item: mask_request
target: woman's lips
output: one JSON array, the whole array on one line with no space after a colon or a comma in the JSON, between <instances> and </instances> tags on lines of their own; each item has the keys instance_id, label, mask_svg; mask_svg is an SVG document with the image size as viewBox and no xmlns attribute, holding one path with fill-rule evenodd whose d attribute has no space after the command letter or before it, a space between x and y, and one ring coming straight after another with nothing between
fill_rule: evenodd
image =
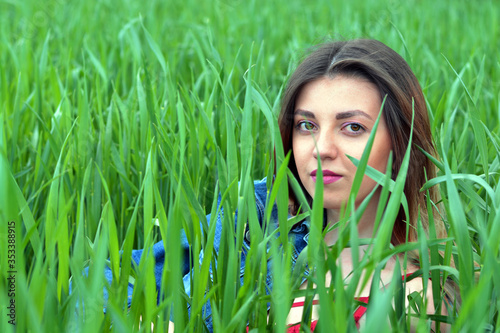
<instances>
[{"instance_id":1,"label":"woman's lips","mask_svg":"<svg viewBox=\"0 0 500 333\"><path fill-rule=\"evenodd\" d=\"M335 173L329 170L323 170L323 182L324 184L328 184L333 183L339 180L342 176ZM317 170L315 170L311 172L311 176L314 182L316 182L316 178Z\"/></svg>"}]
</instances>

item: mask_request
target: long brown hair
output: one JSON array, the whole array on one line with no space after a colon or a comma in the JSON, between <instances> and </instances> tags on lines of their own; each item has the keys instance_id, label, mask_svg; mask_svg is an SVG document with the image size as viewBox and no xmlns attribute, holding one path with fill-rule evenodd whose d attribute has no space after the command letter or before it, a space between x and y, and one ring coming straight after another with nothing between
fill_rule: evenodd
<instances>
[{"instance_id":1,"label":"long brown hair","mask_svg":"<svg viewBox=\"0 0 500 333\"><path fill-rule=\"evenodd\" d=\"M419 192L426 180L435 177L435 167L431 160L417 147L419 147L431 155L436 155L430 128L428 113L422 90L417 79L408 64L400 55L384 44L375 40L359 39L355 40L331 42L317 46L299 65L289 79L282 102L279 123L285 154L292 150L292 133L295 102L303 87L308 83L324 77L333 78L338 75L365 79L377 86L382 99L386 98L383 110L383 114L390 133L393 151L393 166L392 176L394 180L400 169L403 158L409 143L413 109L415 114L413 128L413 135L409 168L405 185L404 192L408 201L410 230L408 236L409 241L416 241L416 223L419 213L425 230L428 226L425 193ZM406 242L406 216L401 208L394 226L392 241L396 244ZM296 178L300 182L292 152L289 168ZM437 189L430 188L430 199L436 202L438 198ZM444 228L440 223L437 227L438 234L442 235ZM295 197L290 190L292 200L296 203ZM311 200L309 194L304 190L305 195Z\"/></svg>"}]
</instances>

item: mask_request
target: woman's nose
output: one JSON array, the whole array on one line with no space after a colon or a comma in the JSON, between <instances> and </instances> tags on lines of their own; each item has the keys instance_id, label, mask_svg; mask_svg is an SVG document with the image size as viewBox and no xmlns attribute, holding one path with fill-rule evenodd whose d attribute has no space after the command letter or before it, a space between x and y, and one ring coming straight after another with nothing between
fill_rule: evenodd
<instances>
[{"instance_id":1,"label":"woman's nose","mask_svg":"<svg viewBox=\"0 0 500 333\"><path fill-rule=\"evenodd\" d=\"M331 159L335 159L338 155L338 148L336 143L332 135L327 135L323 133L319 135L315 136L315 146L313 149L313 156L322 160Z\"/></svg>"}]
</instances>

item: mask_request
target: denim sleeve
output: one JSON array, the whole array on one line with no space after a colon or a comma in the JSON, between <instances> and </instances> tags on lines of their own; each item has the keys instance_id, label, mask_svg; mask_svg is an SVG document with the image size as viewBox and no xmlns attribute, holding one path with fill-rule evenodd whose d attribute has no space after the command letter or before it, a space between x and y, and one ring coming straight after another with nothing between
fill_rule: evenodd
<instances>
[{"instance_id":1,"label":"denim sleeve","mask_svg":"<svg viewBox=\"0 0 500 333\"><path fill-rule=\"evenodd\" d=\"M165 250L163 241L160 241L152 246L151 250L155 260L154 273L156 284L156 290L160 290L162 275L164 266ZM190 270L189 263L189 243L185 233L182 229L180 238L181 246L181 251L183 252L182 271L183 276L187 274ZM113 280L113 275L110 267L107 263L104 269L104 276L107 282L103 289L103 299L104 307L103 312L106 313L106 309L109 298L108 286L112 284ZM146 250L141 249L137 250L133 250L131 255L132 265L132 269L139 264L142 256L145 251ZM130 308L134 286L133 281L129 281L127 288L127 306ZM74 290L73 281L70 281L69 293L71 294ZM85 267L83 274L88 277L89 267ZM77 310L80 305L81 301L77 301ZM123 257L119 260L126 260Z\"/></svg>"},{"instance_id":2,"label":"denim sleeve","mask_svg":"<svg viewBox=\"0 0 500 333\"><path fill-rule=\"evenodd\" d=\"M159 241L148 249L138 249L132 251L130 260L132 261L132 270L137 268L140 262L142 256L149 252L149 255L153 255L155 261L154 272L156 287L158 294L157 303L159 301L165 257L165 245L163 241ZM181 269L181 273L183 277L184 285L187 294L190 295L190 273L191 269L190 264L190 244L183 229L181 229L180 241L181 249L183 256ZM106 313L108 302L110 295L108 288L113 283L113 274L110 266L106 263L103 274L106 282L102 289L103 305L104 305L103 312ZM127 307L131 306L134 287L134 279L129 279L127 287ZM215 244L217 253L219 248L220 238L220 230L221 224L220 220L222 215L222 211L217 218L217 227ZM77 299L76 312L80 308L84 309L83 299ZM76 285L70 280L69 293L74 293ZM89 267L84 267L83 275L88 278L89 272ZM207 215L207 224L210 220L210 215ZM121 256L120 261L128 260ZM200 261L202 258L202 254L200 254ZM219 202L220 205L220 197Z\"/></svg>"},{"instance_id":3,"label":"denim sleeve","mask_svg":"<svg viewBox=\"0 0 500 333\"><path fill-rule=\"evenodd\" d=\"M183 254L182 268L183 283L186 294L190 297L191 291L190 245L183 229L181 233L180 241ZM160 295L165 256L165 246L163 240L152 246L151 252L155 260L154 272L158 294ZM255 190L256 206L259 222L262 223L267 195L266 179L254 182ZM214 220L215 225L214 248L215 253L219 252L221 236L223 231L222 229L223 211L221 204L221 198L219 194L217 206L218 208L218 215ZM210 302L207 302L206 306L203 310L203 314L207 328L211 333L212 329L212 319ZM241 279L243 279L245 264L246 249L250 246L250 241L246 236L243 243L245 248L242 252L242 264L240 269ZM132 251L132 258L133 266L138 266L142 256L146 250L141 249ZM132 295L134 287L133 283L129 282L127 289L128 302L127 307L131 306ZM104 270L104 275L110 286L113 279L111 268L106 266ZM109 298L109 293L106 286L103 288L104 308L104 312L106 312L106 305ZM203 250L199 255L199 262L203 261ZM211 215L206 216L207 223L210 223ZM83 273L88 276L88 266ZM237 210L234 217L236 224L237 218ZM273 209L272 216L276 215L275 209ZM188 304L188 313L190 313L190 309ZM125 258L120 259L125 261Z\"/></svg>"}]
</instances>

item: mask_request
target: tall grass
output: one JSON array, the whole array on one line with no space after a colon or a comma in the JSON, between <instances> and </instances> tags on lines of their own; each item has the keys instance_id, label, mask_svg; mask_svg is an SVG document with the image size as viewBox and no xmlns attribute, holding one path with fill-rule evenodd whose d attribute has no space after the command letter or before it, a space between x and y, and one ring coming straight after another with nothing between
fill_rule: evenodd
<instances>
[{"instance_id":1,"label":"tall grass","mask_svg":"<svg viewBox=\"0 0 500 333\"><path fill-rule=\"evenodd\" d=\"M438 275L449 276L460 286L461 310L446 317L425 314L426 300L415 294L405 300L398 271L386 294L374 287L367 315L367 329L408 330L412 316L405 316L407 305L414 310L419 330L430 331L430 321L451 321L453 331L499 330L500 263L499 259L500 209L500 63L496 53L500 46L499 4L495 1L412 1L404 2L320 1L313 4L296 1L114 1L83 1L53 0L45 1L0 1L0 186L1 256L0 330L4 332L105 331L149 331L153 322L155 331L166 331L169 317L175 319L177 330L204 331L202 316L206 302L210 302L216 331L244 331L247 324L258 330L285 331L285 320L294 297L319 295L321 305L321 331L356 331L351 313L358 304L354 297L357 285L366 283L356 271L345 288L336 260L343 248L371 242L374 255L358 257L353 264L379 276L382 263L395 253L413 250L423 252L420 273L434 291L434 304L441 304ZM304 50L325 38L369 37L381 40L403 55L419 77L430 109L433 132L441 159L436 162L440 173L426 185L440 186L450 238L438 241L432 228L427 236L419 229L420 242L387 249L385 245L390 232L389 215L379 216L382 231L375 240L358 239L354 223L339 223L341 240L330 249L321 241L322 205L302 209L311 219L310 246L299 258L293 270L289 259L292 249L285 235L293 221L287 221L287 158L282 151L276 120L284 83ZM276 180L268 195L277 203L280 224L277 231L269 224L270 206L265 213L264 226L258 224L252 180L271 177L276 169ZM16 249L16 327L8 324L8 226L9 221L15 221ZM134 248L151 249L152 245L163 239L166 253L161 288L157 296L154 257L144 255L136 268L129 259ZM188 298L182 288L180 233L186 233L192 262L191 293ZM234 226L234 212L238 207L237 228L224 227L219 250L214 251L215 218L223 207L223 225ZM102 294L104 266L110 266L114 277L104 315ZM305 291L297 290L307 262L317 273ZM249 228L252 245L247 251L245 272L239 270L246 224ZM393 184L376 174L385 185L383 196L402 187L403 177ZM271 268L276 280L273 291L266 296L265 276ZM329 270L335 283L326 287L320 276ZM388 203L388 213L394 212L399 203L395 194ZM127 299L128 282L135 284L131 301ZM88 276L81 274L89 266Z\"/></svg>"}]
</instances>

